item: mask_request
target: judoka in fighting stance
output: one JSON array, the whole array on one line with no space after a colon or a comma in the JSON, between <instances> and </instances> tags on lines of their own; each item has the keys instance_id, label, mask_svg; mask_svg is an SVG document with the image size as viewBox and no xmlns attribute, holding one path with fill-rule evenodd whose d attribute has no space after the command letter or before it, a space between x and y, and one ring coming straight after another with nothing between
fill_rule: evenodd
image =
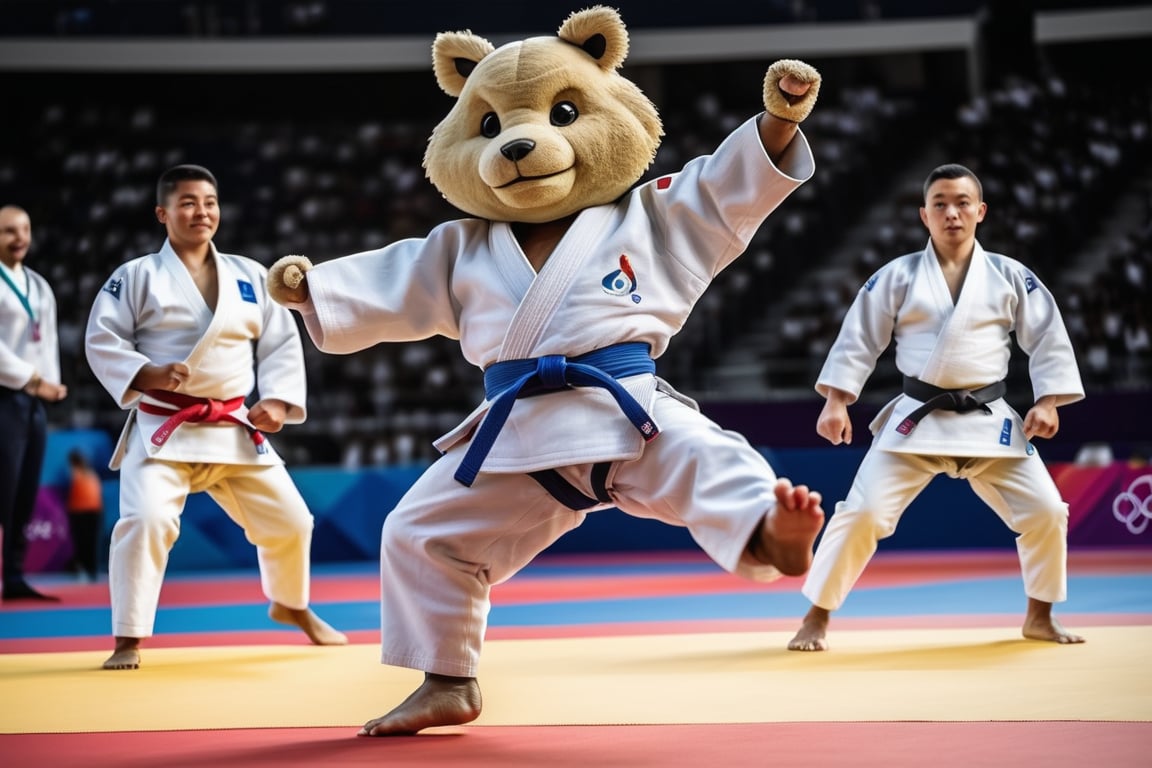
<instances>
[{"instance_id":1,"label":"judoka in fighting stance","mask_svg":"<svg viewBox=\"0 0 1152 768\"><path fill-rule=\"evenodd\" d=\"M243 530L256 547L263 590L271 602L269 616L276 621L297 626L317 645L344 644L348 640L309 610L312 516L279 457L263 434L305 419L306 386L301 340L291 313L267 298L265 268L253 259L218 252L212 240L219 225L219 205L215 175L202 166L182 165L167 170L158 180L156 215L168 234L160 251L130 261L115 270L93 302L86 333L86 355L94 374L128 416L109 466L120 471L119 518L112 532L109 568L114 650L103 666L107 669L137 669L141 639L152 635L168 555L178 536L186 495L205 490ZM247 409L245 399L256 390L261 399Z\"/></svg>"},{"instance_id":2,"label":"judoka in fighting stance","mask_svg":"<svg viewBox=\"0 0 1152 768\"><path fill-rule=\"evenodd\" d=\"M1053 295L1026 266L1006 256L985 251L975 234L987 211L978 177L965 166L949 163L933 170L926 179L920 216L931 237L925 249L890 261L865 283L848 310L815 386L826 399L816 431L834 444L851 443L853 429L846 409L857 399L881 354L894 338L897 368L904 374L903 393L889 402L869 425L875 439L861 463L846 499L836 504L801 591L813 604L788 648L803 651L827 650L826 632L831 612L840 607L877 549L879 540L891 535L907 506L938 474L964 479L1015 534L1027 600L1024 637L1060 643L1083 643L1083 638L1066 630L1052 615L1052 604L1066 600L1068 508L1031 439L1054 437L1059 427L1058 407L1082 399L1084 394L1072 346ZM1022 419L1004 400L1013 331L1028 360L1035 403Z\"/></svg>"},{"instance_id":3,"label":"judoka in fighting stance","mask_svg":"<svg viewBox=\"0 0 1152 768\"><path fill-rule=\"evenodd\" d=\"M655 363L715 275L741 254L765 218L814 171L809 146L797 126L814 103L820 76L803 62L779 61L770 68L762 89L767 112L745 122L711 155L692 160L682 171L631 189L651 162L663 132L654 105L617 71L627 52L627 34L616 11L598 6L569 16L555 37L536 37L499 48L468 32L442 33L432 47L439 85L458 101L430 138L424 161L430 179L451 203L475 216L438 225L428 236L317 264L296 256L279 260L270 271L270 292L302 315L310 336L323 351L349 353L377 344L439 335L459 339L464 357L485 371L486 399L460 426L436 442L443 454L413 485L382 525L382 662L425 671L424 683L396 708L364 725L360 735L383 736L472 721L482 711L478 672L493 586L507 580L592 511L615 506L627 514L686 527L701 548L726 570L762 580L806 572L823 518L819 494L780 478L743 436L722 429L655 375Z\"/></svg>"}]
</instances>

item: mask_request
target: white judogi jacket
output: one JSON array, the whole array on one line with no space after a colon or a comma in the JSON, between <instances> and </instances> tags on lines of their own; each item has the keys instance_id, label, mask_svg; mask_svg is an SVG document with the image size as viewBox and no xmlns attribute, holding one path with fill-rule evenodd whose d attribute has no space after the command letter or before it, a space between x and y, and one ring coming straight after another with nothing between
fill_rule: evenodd
<instances>
[{"instance_id":1,"label":"white judogi jacket","mask_svg":"<svg viewBox=\"0 0 1152 768\"><path fill-rule=\"evenodd\" d=\"M867 281L848 310L815 386L823 396L831 386L858 397L881 354L895 338L896 365L900 372L944 389L976 389L1006 378L1011 352L1011 331L1022 349L1028 356L1034 400L1055 394L1059 406L1082 399L1084 394L1073 348L1057 305L1049 290L1021 263L1003 255L986 252L978 242L957 301L953 301L931 241L924 251L908 254L889 262ZM923 402L902 394L890 401L871 422L875 448L895 452L974 457L1025 456L1030 451L1022 432L1022 419L1002 398L987 404L993 414L937 410L928 414L908 436L895 429Z\"/></svg>"},{"instance_id":2,"label":"white judogi jacket","mask_svg":"<svg viewBox=\"0 0 1152 768\"><path fill-rule=\"evenodd\" d=\"M149 439L168 417L136 410L144 394L129 387L142 365L183 361L192 371L180 393L223 401L258 391L261 399L278 398L289 405L285 423L300 423L306 418L306 383L302 346L292 314L267 296L266 269L253 259L212 251L217 264L218 296L215 311L210 309L182 262L166 240L161 251L126 262L113 273L93 302L86 333L86 353L93 372L122 409L131 409L110 466L117 469L129 438L142 440L149 456L174 461L245 464L282 464L273 448L259 454L246 428L225 422L181 424L161 447ZM247 408L243 406L232 414L246 423Z\"/></svg>"},{"instance_id":3,"label":"white judogi jacket","mask_svg":"<svg viewBox=\"0 0 1152 768\"><path fill-rule=\"evenodd\" d=\"M57 307L54 294L48 282L39 274L23 265L19 270L10 270L0 263L0 269L4 269L17 288L28 300L39 328L39 342L34 337L32 320L16 292L4 281L0 279L0 386L14 390L21 390L37 372L46 382L61 383L57 329Z\"/></svg>"},{"instance_id":4,"label":"white judogi jacket","mask_svg":"<svg viewBox=\"0 0 1152 768\"><path fill-rule=\"evenodd\" d=\"M615 203L582 211L537 275L520 248L508 223L469 218L441 224L425 238L402 240L383 248L317 264L308 274L309 301L297 306L315 343L323 351L347 354L385 341L407 341L438 335L459 339L465 358L482 369L497 361L552 355L574 356L622 342L646 342L658 358L713 278L743 252L766 217L815 170L807 140L798 133L778 168L767 158L753 118L740 127L711 155L695 159L680 172L639 186ZM583 387L518 400L482 467L487 472L522 472L577 463L630 459L640 455L644 441L605 389ZM435 443L442 452L463 440L484 417L491 403L485 401L460 425ZM650 412L659 380L642 374L620 382Z\"/></svg>"}]
</instances>

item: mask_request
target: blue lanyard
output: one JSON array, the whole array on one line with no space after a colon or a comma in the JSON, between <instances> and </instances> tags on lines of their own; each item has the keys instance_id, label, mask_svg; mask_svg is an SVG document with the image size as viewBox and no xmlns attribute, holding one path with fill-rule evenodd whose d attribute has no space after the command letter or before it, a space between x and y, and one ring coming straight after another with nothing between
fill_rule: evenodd
<instances>
[{"instance_id":1,"label":"blue lanyard","mask_svg":"<svg viewBox=\"0 0 1152 768\"><path fill-rule=\"evenodd\" d=\"M28 295L21 292L6 270L0 269L0 275L17 296L25 309L31 321L33 330L33 338L38 341L40 337L39 330L39 323L31 306ZM32 283L31 277L26 274L29 288L29 294L31 293Z\"/></svg>"}]
</instances>

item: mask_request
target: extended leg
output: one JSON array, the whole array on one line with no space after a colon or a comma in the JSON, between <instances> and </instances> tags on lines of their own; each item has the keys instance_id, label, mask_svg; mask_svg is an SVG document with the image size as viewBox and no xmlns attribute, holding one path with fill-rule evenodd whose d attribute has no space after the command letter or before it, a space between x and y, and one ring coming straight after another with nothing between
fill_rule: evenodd
<instances>
[{"instance_id":1,"label":"extended leg","mask_svg":"<svg viewBox=\"0 0 1152 768\"><path fill-rule=\"evenodd\" d=\"M243 528L247 537L256 546L263 590L270 600L269 617L280 623L298 627L315 645L346 645L348 637L324 621L309 607L310 591L310 547L314 520L305 502L283 465L234 468L207 490L234 521Z\"/></svg>"},{"instance_id":2,"label":"extended leg","mask_svg":"<svg viewBox=\"0 0 1152 768\"><path fill-rule=\"evenodd\" d=\"M942 468L937 459L869 450L858 469L847 498L838 504L816 549L812 565L801 591L813 603L796 634L787 645L790 650L807 651L823 651L828 649L826 635L831 613L839 608L875 553L879 540L892 534L904 510Z\"/></svg>"},{"instance_id":3,"label":"extended leg","mask_svg":"<svg viewBox=\"0 0 1152 768\"><path fill-rule=\"evenodd\" d=\"M814 543L824 523L824 513L821 507L821 495L803 486L793 487L790 481L780 478L774 488L777 503L768 513L750 540L748 546L750 554L762 563L774 566L785 576L800 576L808 571L812 561Z\"/></svg>"},{"instance_id":4,"label":"extended leg","mask_svg":"<svg viewBox=\"0 0 1152 768\"><path fill-rule=\"evenodd\" d=\"M969 479L972 488L1018 536L1016 542L1028 603L1021 634L1026 638L1066 644L1082 643L1086 639L1065 629L1052 615L1053 604L1067 598L1067 542L1068 508L1038 453L1023 459L1004 459L987 462L982 471Z\"/></svg>"}]
</instances>

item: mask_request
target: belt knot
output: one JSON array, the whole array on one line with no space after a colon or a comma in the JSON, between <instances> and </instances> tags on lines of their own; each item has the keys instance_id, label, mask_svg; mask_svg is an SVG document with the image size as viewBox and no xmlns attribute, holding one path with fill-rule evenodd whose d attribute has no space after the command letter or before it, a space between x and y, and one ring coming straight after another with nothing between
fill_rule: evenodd
<instances>
[{"instance_id":1,"label":"belt knot","mask_svg":"<svg viewBox=\"0 0 1152 768\"><path fill-rule=\"evenodd\" d=\"M216 399L210 399L205 404L200 405L200 412L196 418L197 421L215 422L222 420L223 416L227 413L224 402Z\"/></svg>"},{"instance_id":2,"label":"belt knot","mask_svg":"<svg viewBox=\"0 0 1152 768\"><path fill-rule=\"evenodd\" d=\"M543 355L538 357L499 361L490 365L484 372L485 395L492 402L485 417L476 431L455 475L456 480L467 486L471 486L518 398L561 391L573 387L596 387L606 389L636 430L649 442L659 434L659 429L646 411L616 379L630 376L655 373L655 364L651 357L649 345L639 342L627 342L595 350L570 358L563 355Z\"/></svg>"},{"instance_id":3,"label":"belt knot","mask_svg":"<svg viewBox=\"0 0 1152 768\"><path fill-rule=\"evenodd\" d=\"M557 390L565 388L567 384L566 378L568 363L566 357L562 355L546 355L540 357L537 362L536 372L540 384L547 390Z\"/></svg>"}]
</instances>

